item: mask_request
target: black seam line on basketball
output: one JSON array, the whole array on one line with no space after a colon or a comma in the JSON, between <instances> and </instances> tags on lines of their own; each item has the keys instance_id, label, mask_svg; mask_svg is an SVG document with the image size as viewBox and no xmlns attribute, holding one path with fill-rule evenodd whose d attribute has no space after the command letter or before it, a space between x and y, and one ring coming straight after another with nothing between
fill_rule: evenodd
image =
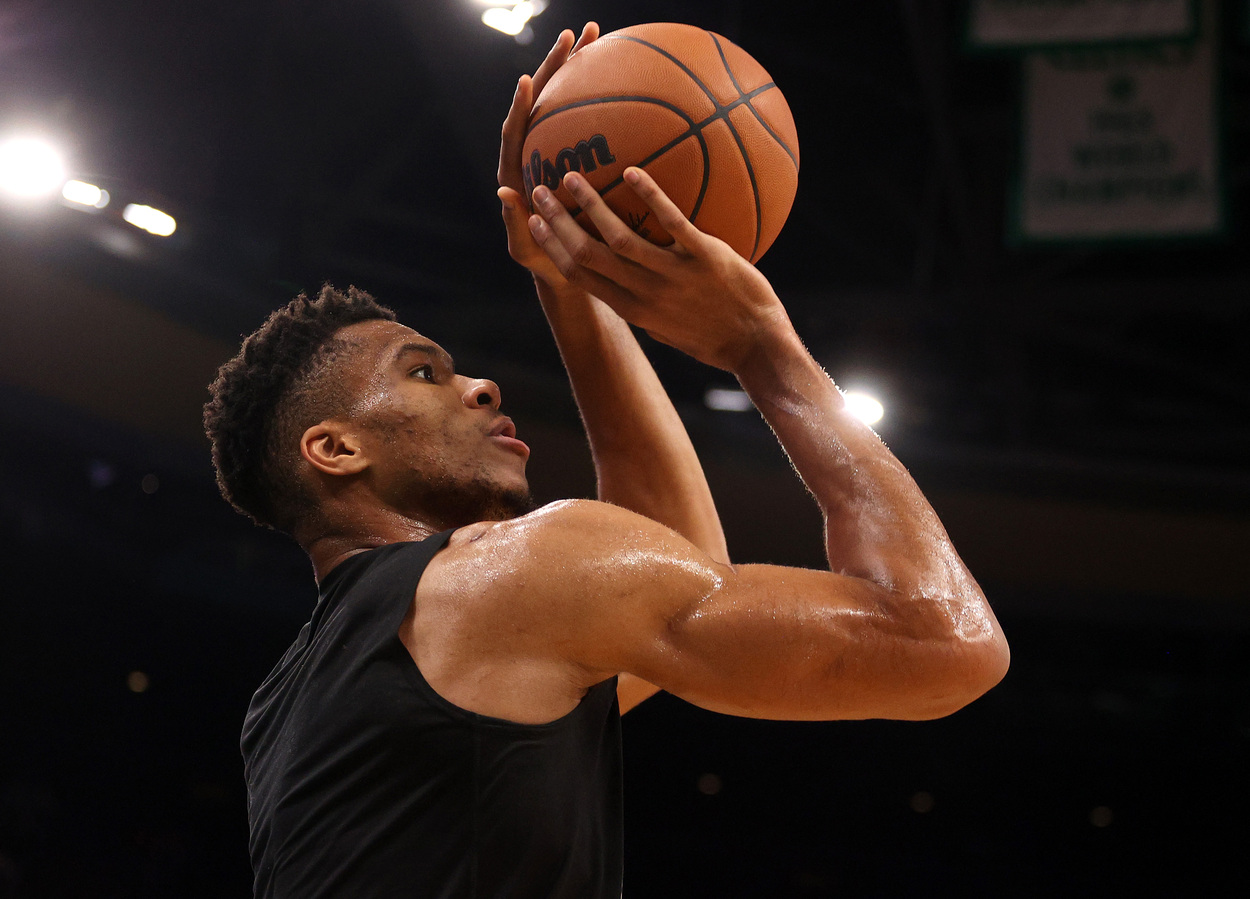
<instances>
[{"instance_id":1,"label":"black seam line on basketball","mask_svg":"<svg viewBox=\"0 0 1250 899\"><path fill-rule=\"evenodd\" d=\"M715 45L724 67L733 85L738 91L741 96L744 92L726 58L723 48L717 36L713 33L707 32L712 39Z\"/></svg>"},{"instance_id":2,"label":"black seam line on basketball","mask_svg":"<svg viewBox=\"0 0 1250 899\"><path fill-rule=\"evenodd\" d=\"M695 126L695 120L680 107L667 101L648 96L621 95L588 98L564 104L543 114L529 125L529 130L557 114L566 111L591 105L619 102L642 102L660 106L674 113L681 118L690 126Z\"/></svg>"},{"instance_id":3,"label":"black seam line on basketball","mask_svg":"<svg viewBox=\"0 0 1250 899\"><path fill-rule=\"evenodd\" d=\"M762 228L762 212L758 186L751 161L737 130L726 117L726 123L739 147L741 155L747 168L753 194L755 214L755 228L753 245L750 258L754 259L759 245ZM727 74L742 100L745 94L726 58L722 45L715 34L709 32ZM759 116L750 104L750 98L746 98L744 102L748 110L759 120Z\"/></svg>"},{"instance_id":4,"label":"black seam line on basketball","mask_svg":"<svg viewBox=\"0 0 1250 899\"><path fill-rule=\"evenodd\" d=\"M729 116L733 109L745 104L750 109L750 100L764 91L775 88L775 84L771 82L745 94L740 94L736 100L728 104L719 104L716 112L694 126L704 149L705 157L703 185L697 202L689 220L693 222L700 208L708 185L710 164L707 158L706 145L701 136L708 125L716 120L723 120L739 148L740 154L746 167L753 194L756 218L754 245L751 256L754 257L754 251L758 246L762 224L762 214L758 187L750 159L741 137Z\"/></svg>"},{"instance_id":5,"label":"black seam line on basketball","mask_svg":"<svg viewBox=\"0 0 1250 899\"><path fill-rule=\"evenodd\" d=\"M692 137L698 141L703 159L702 178L700 190L688 219L693 222L697 216L709 185L710 173L710 154L701 127L689 120L691 126L688 130L653 152L634 166L642 169L679 144ZM623 183L623 173L597 190L601 197L605 196ZM570 210L570 215L574 218L584 210L579 205Z\"/></svg>"},{"instance_id":6,"label":"black seam line on basketball","mask_svg":"<svg viewBox=\"0 0 1250 899\"><path fill-rule=\"evenodd\" d=\"M747 108L765 130L782 148L791 159L797 172L799 166L798 161L792 150L772 128L756 109L748 101ZM739 91L740 95L744 93L726 57L721 42L713 32L706 32L712 37L726 71L734 86ZM776 86L771 81L769 86Z\"/></svg>"},{"instance_id":7,"label":"black seam line on basketball","mask_svg":"<svg viewBox=\"0 0 1250 899\"><path fill-rule=\"evenodd\" d=\"M759 244L762 226L762 212L758 185L750 158L740 134L726 114L725 122L739 148L741 156L746 167L751 186L755 208L755 230L753 246L748 260L754 260Z\"/></svg>"},{"instance_id":8,"label":"black seam line on basketball","mask_svg":"<svg viewBox=\"0 0 1250 899\"><path fill-rule=\"evenodd\" d=\"M762 218L758 188L753 169L742 140L729 118L729 112L743 104L750 108L749 101L765 91L776 88L775 83L769 82L727 104L718 104L715 112L697 123L686 114L674 109L689 125L687 131L679 135L636 164L640 168L644 168L662 155L692 136L698 139L703 157L703 168L701 188L688 218L693 224L701 208L710 181L710 156L703 133L708 125L718 120L723 120L738 146L748 173L755 202L756 222L755 247L757 247L762 226ZM618 99L644 100L663 106L668 106L666 102L648 98L604 98L598 101L578 101L559 109L566 109L595 102L607 102ZM602 197L623 182L623 174L607 183L599 192ZM582 207L578 206L569 212L574 217L581 213ZM554 110L547 115L552 115L561 110Z\"/></svg>"},{"instance_id":9,"label":"black seam line on basketball","mask_svg":"<svg viewBox=\"0 0 1250 899\"><path fill-rule=\"evenodd\" d=\"M668 59L681 69L707 96L715 106L720 106L720 102L712 90L688 67L672 54L653 43L633 36L619 35L618 39L634 42L652 49Z\"/></svg>"},{"instance_id":10,"label":"black seam line on basketball","mask_svg":"<svg viewBox=\"0 0 1250 899\"><path fill-rule=\"evenodd\" d=\"M635 165L642 168L693 135L699 142L703 160L701 187L689 217L692 223L701 208L709 184L710 172L710 154L701 130L707 123L724 116L720 110L726 111L745 101L741 96L729 107L718 107L718 112L698 123L682 109L673 104L653 97L626 95L583 99L565 104L542 115L531 125L530 129L561 112L585 106L618 102L642 102L660 106L671 111L686 122L688 129ZM618 176L598 191L603 196L623 183L623 176ZM579 205L569 210L571 216L575 217L583 211ZM762 90L774 85L766 85L758 90Z\"/></svg>"}]
</instances>

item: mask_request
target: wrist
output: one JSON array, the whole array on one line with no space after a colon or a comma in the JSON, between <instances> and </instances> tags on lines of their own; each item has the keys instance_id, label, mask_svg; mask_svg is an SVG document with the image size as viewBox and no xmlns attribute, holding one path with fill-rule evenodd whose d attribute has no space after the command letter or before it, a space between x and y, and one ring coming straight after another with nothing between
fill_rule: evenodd
<instances>
[{"instance_id":1,"label":"wrist","mask_svg":"<svg viewBox=\"0 0 1250 899\"><path fill-rule=\"evenodd\" d=\"M762 386L776 380L784 369L791 366L786 363L798 358L811 358L784 310L779 308L776 313L770 316L752 331L751 338L737 355L737 359L729 368L745 389L750 385Z\"/></svg>"},{"instance_id":2,"label":"wrist","mask_svg":"<svg viewBox=\"0 0 1250 899\"><path fill-rule=\"evenodd\" d=\"M566 306L572 304L585 303L590 295L583 289L572 284L559 276L549 279L531 271L537 296L545 308L551 306Z\"/></svg>"}]
</instances>

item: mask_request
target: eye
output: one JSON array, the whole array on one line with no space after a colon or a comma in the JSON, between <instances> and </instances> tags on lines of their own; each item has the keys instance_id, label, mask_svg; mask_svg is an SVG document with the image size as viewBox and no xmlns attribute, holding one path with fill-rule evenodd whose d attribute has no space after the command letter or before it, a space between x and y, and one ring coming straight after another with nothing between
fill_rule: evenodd
<instances>
[{"instance_id":1,"label":"eye","mask_svg":"<svg viewBox=\"0 0 1250 899\"><path fill-rule=\"evenodd\" d=\"M415 368L410 372L410 376L414 376L430 382L435 381L435 376L434 367L429 364L423 364Z\"/></svg>"}]
</instances>

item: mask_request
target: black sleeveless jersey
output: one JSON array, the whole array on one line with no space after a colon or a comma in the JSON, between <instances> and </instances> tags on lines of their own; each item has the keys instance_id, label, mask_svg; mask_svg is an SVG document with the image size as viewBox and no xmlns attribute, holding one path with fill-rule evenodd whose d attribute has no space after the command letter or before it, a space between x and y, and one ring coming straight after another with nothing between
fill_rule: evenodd
<instances>
[{"instance_id":1,"label":"black sleeveless jersey","mask_svg":"<svg viewBox=\"0 0 1250 899\"><path fill-rule=\"evenodd\" d=\"M325 579L313 617L252 699L242 737L256 897L287 899L408 897L426 899L621 899L622 857L620 722L614 678L592 687L575 710L549 725L523 725L470 713L443 699L428 685L397 635L425 567L450 538L447 532L421 542L390 545L348 558Z\"/></svg>"}]
</instances>

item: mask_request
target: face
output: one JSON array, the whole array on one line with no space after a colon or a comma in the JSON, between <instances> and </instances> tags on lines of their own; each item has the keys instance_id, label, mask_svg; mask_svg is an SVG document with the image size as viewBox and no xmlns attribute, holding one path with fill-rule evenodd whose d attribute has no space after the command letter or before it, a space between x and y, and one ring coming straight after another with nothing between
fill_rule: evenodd
<instances>
[{"instance_id":1,"label":"face","mask_svg":"<svg viewBox=\"0 0 1250 899\"><path fill-rule=\"evenodd\" d=\"M441 347L411 329L393 322L376 320L350 325L336 335L358 347L349 369L358 398L349 418L371 464L366 475L383 503L411 517L433 519L444 527L456 527L480 520L501 520L529 512L533 507L525 474L529 448L517 439L512 421L500 413L500 391L492 381L457 375L451 358Z\"/></svg>"}]
</instances>

